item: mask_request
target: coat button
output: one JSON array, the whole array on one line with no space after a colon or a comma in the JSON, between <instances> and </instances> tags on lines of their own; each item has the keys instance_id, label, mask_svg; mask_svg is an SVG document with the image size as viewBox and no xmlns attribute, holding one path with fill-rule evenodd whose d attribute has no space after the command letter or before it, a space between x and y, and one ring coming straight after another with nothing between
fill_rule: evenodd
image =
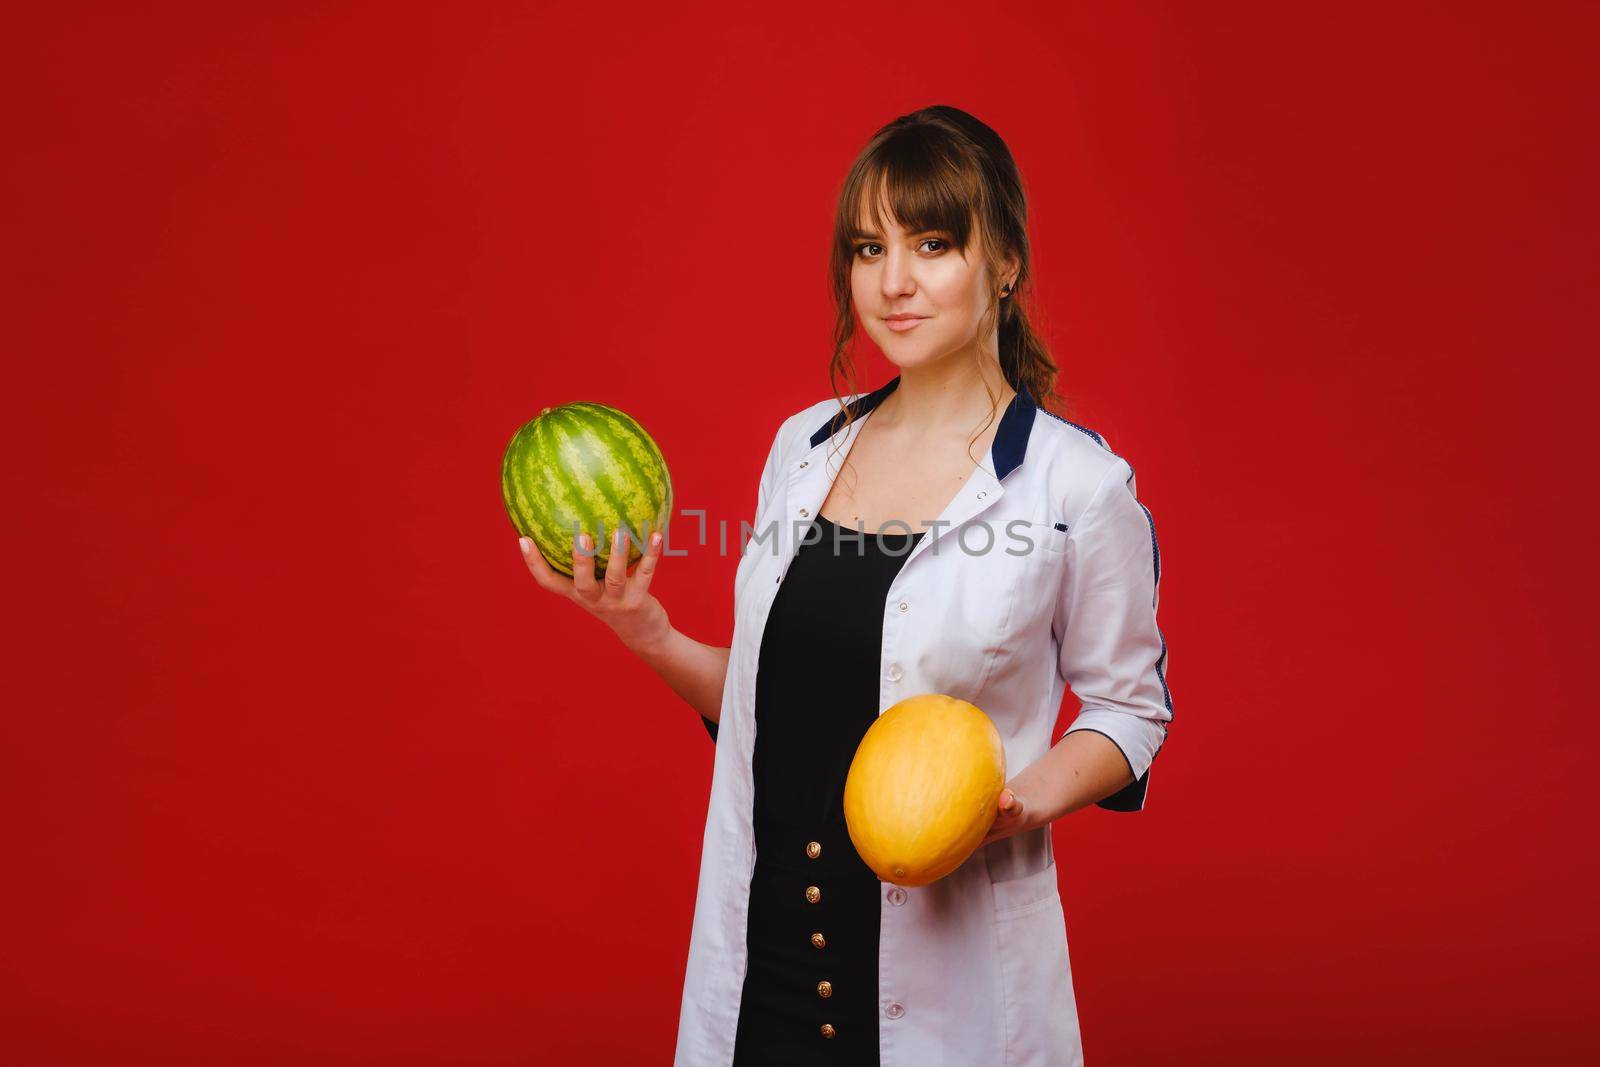
<instances>
[{"instance_id":1,"label":"coat button","mask_svg":"<svg viewBox=\"0 0 1600 1067\"><path fill-rule=\"evenodd\" d=\"M808 466L808 461L802 461L799 465L800 468L804 468Z\"/></svg>"},{"instance_id":2,"label":"coat button","mask_svg":"<svg viewBox=\"0 0 1600 1067\"><path fill-rule=\"evenodd\" d=\"M809 511L802 507L799 511L799 515L802 517L806 517L809 515Z\"/></svg>"},{"instance_id":3,"label":"coat button","mask_svg":"<svg viewBox=\"0 0 1600 1067\"><path fill-rule=\"evenodd\" d=\"M904 889L898 886L891 886L887 893L887 898L892 905L897 906L902 906L907 899L907 895Z\"/></svg>"},{"instance_id":4,"label":"coat button","mask_svg":"<svg viewBox=\"0 0 1600 1067\"><path fill-rule=\"evenodd\" d=\"M981 491L977 493L977 499L983 499L986 495L986 491Z\"/></svg>"},{"instance_id":5,"label":"coat button","mask_svg":"<svg viewBox=\"0 0 1600 1067\"><path fill-rule=\"evenodd\" d=\"M810 841L806 846L806 853L809 858L816 859L820 856L822 849L821 843L814 841Z\"/></svg>"},{"instance_id":6,"label":"coat button","mask_svg":"<svg viewBox=\"0 0 1600 1067\"><path fill-rule=\"evenodd\" d=\"M909 606L907 602L901 601L898 606L899 610L903 613L908 611Z\"/></svg>"},{"instance_id":7,"label":"coat button","mask_svg":"<svg viewBox=\"0 0 1600 1067\"><path fill-rule=\"evenodd\" d=\"M818 949L823 949L826 945L826 941L824 935L820 932L814 932L810 938L811 944Z\"/></svg>"},{"instance_id":8,"label":"coat button","mask_svg":"<svg viewBox=\"0 0 1600 1067\"><path fill-rule=\"evenodd\" d=\"M836 1032L834 1027L830 1024L825 1023L820 1026L820 1034L825 1038L833 1038Z\"/></svg>"},{"instance_id":9,"label":"coat button","mask_svg":"<svg viewBox=\"0 0 1600 1067\"><path fill-rule=\"evenodd\" d=\"M885 1014L889 1019L897 1019L903 1016L905 1010L903 1006L897 1002L886 1005Z\"/></svg>"},{"instance_id":10,"label":"coat button","mask_svg":"<svg viewBox=\"0 0 1600 1067\"><path fill-rule=\"evenodd\" d=\"M818 995L824 999L831 997L833 990L830 982L826 980L818 981L817 988Z\"/></svg>"},{"instance_id":11,"label":"coat button","mask_svg":"<svg viewBox=\"0 0 1600 1067\"><path fill-rule=\"evenodd\" d=\"M902 678L903 674L901 667L897 664L891 664L886 673L888 680L892 682L897 682Z\"/></svg>"},{"instance_id":12,"label":"coat button","mask_svg":"<svg viewBox=\"0 0 1600 1067\"><path fill-rule=\"evenodd\" d=\"M813 885L807 887L805 891L805 895L808 902L814 904L819 902L821 895L820 887Z\"/></svg>"}]
</instances>

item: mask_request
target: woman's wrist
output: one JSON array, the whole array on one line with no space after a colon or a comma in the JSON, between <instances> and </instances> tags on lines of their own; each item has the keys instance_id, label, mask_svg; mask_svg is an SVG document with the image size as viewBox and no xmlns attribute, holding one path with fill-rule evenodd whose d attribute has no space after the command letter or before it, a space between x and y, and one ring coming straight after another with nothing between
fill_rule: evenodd
<instances>
[{"instance_id":1,"label":"woman's wrist","mask_svg":"<svg viewBox=\"0 0 1600 1067\"><path fill-rule=\"evenodd\" d=\"M659 625L643 633L630 635L618 635L625 647L645 662L653 666L667 655L675 638L681 637L668 620L663 618Z\"/></svg>"}]
</instances>

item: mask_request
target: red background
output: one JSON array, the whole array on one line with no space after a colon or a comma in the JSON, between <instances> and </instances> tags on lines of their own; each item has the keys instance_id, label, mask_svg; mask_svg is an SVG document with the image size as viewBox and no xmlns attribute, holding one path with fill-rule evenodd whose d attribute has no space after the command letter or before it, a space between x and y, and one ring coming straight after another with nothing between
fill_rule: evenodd
<instances>
[{"instance_id":1,"label":"red background","mask_svg":"<svg viewBox=\"0 0 1600 1067\"><path fill-rule=\"evenodd\" d=\"M970 109L1009 140L1031 193L1039 302L1075 412L1135 465L1163 547L1161 615L1177 717L1142 814L1082 810L1055 826L1088 1062L1092 1065L1580 1062L1596 1055L1591 683L1595 565L1583 486L1593 486L1597 15L1591 5L962 5L872 10L829 2L790 12L666 5L314 6L53 6L10 26L5 78L7 702L0 756L5 845L0 1014L7 1063L667 1063L673 1047L713 754L699 719L597 622L535 586L497 495L499 454L514 428L548 404L598 398L636 414L665 448L683 507L736 523L753 511L757 473L779 419L828 393L826 249L836 183L867 136L897 114L937 101ZM734 564L680 517L655 589L682 631L726 644ZM870 386L892 372L872 351Z\"/></svg>"}]
</instances>

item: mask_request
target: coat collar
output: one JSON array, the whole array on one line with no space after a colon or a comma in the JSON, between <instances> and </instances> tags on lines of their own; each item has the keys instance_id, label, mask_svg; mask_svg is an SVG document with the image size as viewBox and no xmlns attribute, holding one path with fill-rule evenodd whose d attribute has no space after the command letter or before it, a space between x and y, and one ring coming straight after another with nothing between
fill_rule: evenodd
<instances>
[{"instance_id":1,"label":"coat collar","mask_svg":"<svg viewBox=\"0 0 1600 1067\"><path fill-rule=\"evenodd\" d=\"M1023 462L1034 422L1037 405L1026 389L1018 391L1003 413L991 446L995 480L1002 480ZM857 421L877 407L899 384L901 379L898 375L877 389L861 395L846 405L852 420ZM809 439L810 447L815 448L837 432L837 427L844 425L845 412L835 412Z\"/></svg>"}]
</instances>

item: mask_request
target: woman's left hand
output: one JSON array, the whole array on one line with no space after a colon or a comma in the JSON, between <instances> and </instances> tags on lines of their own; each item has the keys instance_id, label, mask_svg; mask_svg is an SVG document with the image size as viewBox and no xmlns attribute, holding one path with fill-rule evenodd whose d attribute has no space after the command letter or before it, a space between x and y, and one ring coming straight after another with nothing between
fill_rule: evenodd
<instances>
[{"instance_id":1,"label":"woman's left hand","mask_svg":"<svg viewBox=\"0 0 1600 1067\"><path fill-rule=\"evenodd\" d=\"M1002 789L997 800L997 816L988 834L978 847L1031 828L1031 814L1024 799L1008 786Z\"/></svg>"}]
</instances>

